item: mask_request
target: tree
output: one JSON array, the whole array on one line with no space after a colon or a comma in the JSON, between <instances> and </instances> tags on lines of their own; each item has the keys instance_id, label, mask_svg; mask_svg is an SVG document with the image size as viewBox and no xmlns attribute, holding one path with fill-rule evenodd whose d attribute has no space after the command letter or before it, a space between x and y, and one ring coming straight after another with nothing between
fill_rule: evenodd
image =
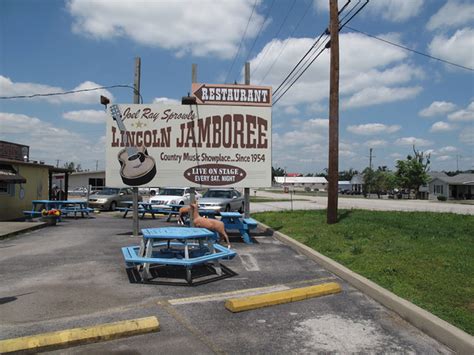
<instances>
[{"instance_id":1,"label":"tree","mask_svg":"<svg viewBox=\"0 0 474 355\"><path fill-rule=\"evenodd\" d=\"M274 177L277 176L285 176L285 170L279 167L275 169L276 168L272 167L272 180L274 180Z\"/></svg>"},{"instance_id":2,"label":"tree","mask_svg":"<svg viewBox=\"0 0 474 355\"><path fill-rule=\"evenodd\" d=\"M408 155L406 160L398 160L396 165L397 169L396 173L397 181L400 187L415 191L418 198L420 187L427 184L429 180L428 174L430 161L430 154L426 154L423 152L417 151L413 145L414 156Z\"/></svg>"},{"instance_id":3,"label":"tree","mask_svg":"<svg viewBox=\"0 0 474 355\"><path fill-rule=\"evenodd\" d=\"M83 171L80 163L76 165L74 162L67 162L64 164L64 168L67 169L78 172Z\"/></svg>"},{"instance_id":4,"label":"tree","mask_svg":"<svg viewBox=\"0 0 474 355\"><path fill-rule=\"evenodd\" d=\"M339 180L342 181L349 181L351 180L353 176L358 174L358 171L351 168L348 170L344 170L339 172Z\"/></svg>"}]
</instances>

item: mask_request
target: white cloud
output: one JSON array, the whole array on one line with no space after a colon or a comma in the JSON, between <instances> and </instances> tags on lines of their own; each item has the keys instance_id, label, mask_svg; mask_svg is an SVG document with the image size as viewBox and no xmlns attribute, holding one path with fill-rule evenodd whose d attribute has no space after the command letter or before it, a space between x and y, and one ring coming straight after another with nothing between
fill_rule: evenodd
<instances>
[{"instance_id":1,"label":"white cloud","mask_svg":"<svg viewBox=\"0 0 474 355\"><path fill-rule=\"evenodd\" d=\"M446 146L441 148L437 151L441 154L443 154L455 152L458 150L456 147L452 146Z\"/></svg>"},{"instance_id":2,"label":"white cloud","mask_svg":"<svg viewBox=\"0 0 474 355\"><path fill-rule=\"evenodd\" d=\"M164 104L173 105L177 105L181 104L181 101L174 99L163 97L156 97L158 98L154 98L153 101L154 104Z\"/></svg>"},{"instance_id":3,"label":"white cloud","mask_svg":"<svg viewBox=\"0 0 474 355\"><path fill-rule=\"evenodd\" d=\"M466 109L460 110L452 113L448 115L448 119L452 121L461 122L461 121L465 122L474 121L474 102L471 102Z\"/></svg>"},{"instance_id":4,"label":"white cloud","mask_svg":"<svg viewBox=\"0 0 474 355\"><path fill-rule=\"evenodd\" d=\"M401 127L398 125L394 125L388 126L384 124L378 123L367 123L369 124L354 125L348 126L347 129L349 132L360 135L370 135L386 133L393 133L398 131Z\"/></svg>"},{"instance_id":5,"label":"white cloud","mask_svg":"<svg viewBox=\"0 0 474 355\"><path fill-rule=\"evenodd\" d=\"M439 115L443 115L453 111L456 107L456 105L450 102L442 101L435 101L431 103L429 107L422 109L419 113L420 116L425 117L430 117Z\"/></svg>"},{"instance_id":6,"label":"white cloud","mask_svg":"<svg viewBox=\"0 0 474 355\"><path fill-rule=\"evenodd\" d=\"M101 124L105 123L108 116L106 112L102 110L81 110L79 111L71 111L63 113L63 118L73 121L84 123Z\"/></svg>"},{"instance_id":7,"label":"white cloud","mask_svg":"<svg viewBox=\"0 0 474 355\"><path fill-rule=\"evenodd\" d=\"M0 112L0 140L6 140L29 145L31 154L34 159L48 161L59 159L66 156L68 161L80 162L84 161L84 157L93 157L97 159L105 154L104 149L105 145L87 139L78 134L59 127L36 117L33 117L22 114Z\"/></svg>"},{"instance_id":8,"label":"white cloud","mask_svg":"<svg viewBox=\"0 0 474 355\"><path fill-rule=\"evenodd\" d=\"M446 2L438 11L438 12L431 17L426 26L428 30L435 30L441 28L447 28L458 27L469 23L474 20L474 4L472 3L456 1L451 1Z\"/></svg>"},{"instance_id":9,"label":"white cloud","mask_svg":"<svg viewBox=\"0 0 474 355\"><path fill-rule=\"evenodd\" d=\"M386 87L368 87L356 93L343 103L343 106L347 108L360 107L393 102L408 99L413 99L422 91L422 87L418 86L413 87L398 87L394 88Z\"/></svg>"},{"instance_id":10,"label":"white cloud","mask_svg":"<svg viewBox=\"0 0 474 355\"><path fill-rule=\"evenodd\" d=\"M30 83L14 82L9 78L0 75L0 93L4 96L27 96L37 94L42 94L59 93L67 91L87 90L93 88L101 87L104 86L90 81L86 81L71 89L66 90L62 88L42 84ZM93 104L98 104L100 95L104 95L113 101L114 97L111 92L105 89L99 89L101 90L87 91L70 94L51 96L40 96L33 98L36 100L45 100L52 103L70 103Z\"/></svg>"},{"instance_id":11,"label":"white cloud","mask_svg":"<svg viewBox=\"0 0 474 355\"><path fill-rule=\"evenodd\" d=\"M91 0L86 1L70 0L67 5L68 10L74 19L73 32L102 40L110 40L116 38L127 38L139 44L151 47L159 47L173 51L178 57L190 53L195 56L216 56L222 58L232 58L236 52L254 5L254 0L227 1L202 0L198 2L190 0L170 1L113 1ZM264 18L258 12L257 5L247 29L246 38L252 38L256 36Z\"/></svg>"},{"instance_id":12,"label":"white cloud","mask_svg":"<svg viewBox=\"0 0 474 355\"><path fill-rule=\"evenodd\" d=\"M439 161L446 161L452 159L452 157L448 155L442 155L444 156L440 156L436 157L436 160Z\"/></svg>"},{"instance_id":13,"label":"white cloud","mask_svg":"<svg viewBox=\"0 0 474 355\"><path fill-rule=\"evenodd\" d=\"M443 34L435 36L428 47L429 52L432 56L441 58L445 60L471 68L474 68L474 57L472 48L474 48L474 29L470 28L464 28L455 32L454 36L447 37Z\"/></svg>"},{"instance_id":14,"label":"white cloud","mask_svg":"<svg viewBox=\"0 0 474 355\"><path fill-rule=\"evenodd\" d=\"M432 142L421 138L411 137L405 137L397 139L394 143L395 145L404 146L410 146L414 145L418 147L428 146L433 144Z\"/></svg>"},{"instance_id":15,"label":"white cloud","mask_svg":"<svg viewBox=\"0 0 474 355\"><path fill-rule=\"evenodd\" d=\"M408 58L407 52L397 47L387 46L383 43L357 33L344 33L340 35L341 51L340 93L342 102L349 102L349 107L359 107L401 100L411 99L421 91L421 87L409 83L425 76L423 69L403 62ZM253 69L252 79L255 83L273 86L275 91L294 66L314 43L314 38L290 38L285 40L279 40L275 39L267 44L250 62ZM320 110L328 97L329 77L329 53L325 50L277 104L277 106L292 106L304 103L314 105L314 108ZM380 36L401 42L398 34L391 33ZM283 92L285 87L276 92L276 97ZM285 50L280 54L281 48L286 45Z\"/></svg>"},{"instance_id":16,"label":"white cloud","mask_svg":"<svg viewBox=\"0 0 474 355\"><path fill-rule=\"evenodd\" d=\"M401 22L418 15L422 8L424 0L378 0L370 2L364 10L371 14L380 16L386 20L394 22ZM329 11L329 4L328 0L314 0L314 6L319 10ZM340 10L347 1L345 0L339 0L338 4ZM350 4L349 9L353 6Z\"/></svg>"},{"instance_id":17,"label":"white cloud","mask_svg":"<svg viewBox=\"0 0 474 355\"><path fill-rule=\"evenodd\" d=\"M439 132L444 132L452 130L456 128L454 127L450 124L448 122L438 121L431 126L430 131L430 132L434 133Z\"/></svg>"},{"instance_id":18,"label":"white cloud","mask_svg":"<svg viewBox=\"0 0 474 355\"><path fill-rule=\"evenodd\" d=\"M293 115L299 114L300 111L294 106L288 106L284 108L284 111L286 114Z\"/></svg>"},{"instance_id":19,"label":"white cloud","mask_svg":"<svg viewBox=\"0 0 474 355\"><path fill-rule=\"evenodd\" d=\"M466 128L461 132L459 136L459 140L464 143L470 145L474 145L474 127L471 126L471 127Z\"/></svg>"},{"instance_id":20,"label":"white cloud","mask_svg":"<svg viewBox=\"0 0 474 355\"><path fill-rule=\"evenodd\" d=\"M382 147L387 145L387 141L383 140L369 140L364 143L365 146L374 148L378 147Z\"/></svg>"}]
</instances>

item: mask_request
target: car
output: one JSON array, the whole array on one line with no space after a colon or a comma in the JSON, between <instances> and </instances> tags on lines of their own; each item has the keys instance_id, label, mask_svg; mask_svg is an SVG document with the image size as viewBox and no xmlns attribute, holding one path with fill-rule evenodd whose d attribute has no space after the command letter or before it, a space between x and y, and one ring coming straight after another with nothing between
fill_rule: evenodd
<instances>
[{"instance_id":1,"label":"car","mask_svg":"<svg viewBox=\"0 0 474 355\"><path fill-rule=\"evenodd\" d=\"M188 205L191 200L191 189L188 187L164 187L160 188L158 194L151 196L149 202L152 203L154 208L166 208L171 206L169 205ZM195 193L195 198L198 199L202 196L197 190Z\"/></svg>"},{"instance_id":2,"label":"car","mask_svg":"<svg viewBox=\"0 0 474 355\"><path fill-rule=\"evenodd\" d=\"M216 212L225 211L223 212L237 211L243 214L244 208L244 198L242 194L238 191L234 189L224 188L219 189L209 189L202 197L198 202L199 208L203 209L212 210Z\"/></svg>"},{"instance_id":3,"label":"car","mask_svg":"<svg viewBox=\"0 0 474 355\"><path fill-rule=\"evenodd\" d=\"M75 196L86 196L88 192L88 191L87 187L82 186L80 187L75 187L71 189L68 190L68 195Z\"/></svg>"},{"instance_id":4,"label":"car","mask_svg":"<svg viewBox=\"0 0 474 355\"><path fill-rule=\"evenodd\" d=\"M103 210L109 210L114 211L118 206L123 207L127 205L124 201L132 201L133 197L132 188L118 188L104 187L102 190L98 191L93 194L89 196L88 204L91 208ZM139 195L137 200L142 201L142 196Z\"/></svg>"},{"instance_id":5,"label":"car","mask_svg":"<svg viewBox=\"0 0 474 355\"><path fill-rule=\"evenodd\" d=\"M157 187L149 187L145 188L139 188L139 194L147 196L154 196L159 192L159 188Z\"/></svg>"}]
</instances>

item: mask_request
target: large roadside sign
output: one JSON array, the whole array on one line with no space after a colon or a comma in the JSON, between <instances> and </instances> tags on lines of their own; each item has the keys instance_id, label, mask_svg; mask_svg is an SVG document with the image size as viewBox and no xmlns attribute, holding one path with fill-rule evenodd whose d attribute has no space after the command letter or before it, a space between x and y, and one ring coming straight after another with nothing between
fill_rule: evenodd
<instances>
[{"instance_id":1,"label":"large roadside sign","mask_svg":"<svg viewBox=\"0 0 474 355\"><path fill-rule=\"evenodd\" d=\"M204 105L200 106L155 104L149 105L121 104L110 106L110 117L107 121L106 144L106 174L107 184L114 187L135 186L151 187L158 186L231 187L271 187L271 107Z\"/></svg>"},{"instance_id":2,"label":"large roadside sign","mask_svg":"<svg viewBox=\"0 0 474 355\"><path fill-rule=\"evenodd\" d=\"M194 83L192 85L192 95L196 98L197 104L206 105L229 105L252 106L258 106L271 107L272 103L271 102L271 87L260 86L242 85L202 84Z\"/></svg>"}]
</instances>

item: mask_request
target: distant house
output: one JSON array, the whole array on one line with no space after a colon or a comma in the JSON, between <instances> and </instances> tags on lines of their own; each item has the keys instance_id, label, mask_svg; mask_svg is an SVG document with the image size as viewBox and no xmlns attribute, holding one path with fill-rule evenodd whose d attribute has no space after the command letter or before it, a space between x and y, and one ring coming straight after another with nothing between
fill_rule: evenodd
<instances>
[{"instance_id":1,"label":"distant house","mask_svg":"<svg viewBox=\"0 0 474 355\"><path fill-rule=\"evenodd\" d=\"M304 177L298 176L300 177L294 176L277 176L274 181L278 184L286 187L305 188L324 190L327 188L327 182L326 178L322 177Z\"/></svg>"},{"instance_id":2,"label":"distant house","mask_svg":"<svg viewBox=\"0 0 474 355\"><path fill-rule=\"evenodd\" d=\"M351 186L351 190L358 193L362 193L363 191L363 187L365 183L364 180L364 176L361 174L357 174L353 176L350 182Z\"/></svg>"},{"instance_id":3,"label":"distant house","mask_svg":"<svg viewBox=\"0 0 474 355\"><path fill-rule=\"evenodd\" d=\"M463 173L453 176L449 176L443 173L434 175L430 175L431 179L428 185L429 197L431 199L435 199L439 196L444 196L450 199L474 199L474 174L470 173Z\"/></svg>"},{"instance_id":4,"label":"distant house","mask_svg":"<svg viewBox=\"0 0 474 355\"><path fill-rule=\"evenodd\" d=\"M351 181L339 181L338 184L338 190L341 191L350 191L352 190L352 186Z\"/></svg>"}]
</instances>

